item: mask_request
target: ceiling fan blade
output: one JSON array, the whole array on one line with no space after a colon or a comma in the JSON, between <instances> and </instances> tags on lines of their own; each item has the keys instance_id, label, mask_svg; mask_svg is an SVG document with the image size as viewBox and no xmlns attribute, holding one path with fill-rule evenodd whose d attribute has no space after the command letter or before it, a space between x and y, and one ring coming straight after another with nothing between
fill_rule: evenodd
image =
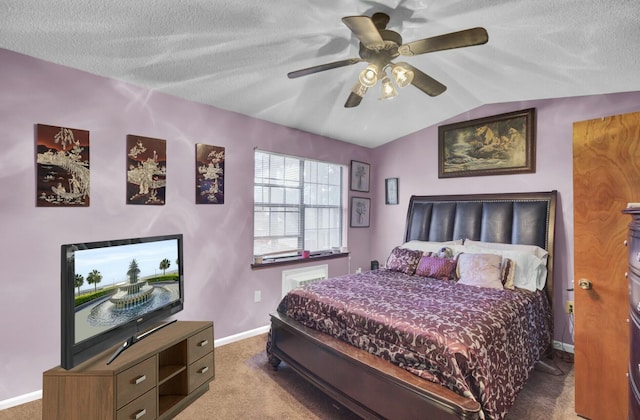
<instances>
[{"instance_id":1,"label":"ceiling fan blade","mask_svg":"<svg viewBox=\"0 0 640 420\"><path fill-rule=\"evenodd\" d=\"M478 27L469 29L410 42L399 47L398 50L401 55L410 56L444 50L484 44L488 42L488 36L487 32L484 28Z\"/></svg>"},{"instance_id":2,"label":"ceiling fan blade","mask_svg":"<svg viewBox=\"0 0 640 420\"><path fill-rule=\"evenodd\" d=\"M343 23L346 25L365 47L372 49L378 48L384 46L384 40L383 39L371 18L367 16L350 16L342 18Z\"/></svg>"},{"instance_id":3,"label":"ceiling fan blade","mask_svg":"<svg viewBox=\"0 0 640 420\"><path fill-rule=\"evenodd\" d=\"M344 105L345 108L349 108L358 106L361 102L363 98L363 97L358 95L353 92L351 92Z\"/></svg>"},{"instance_id":4,"label":"ceiling fan blade","mask_svg":"<svg viewBox=\"0 0 640 420\"><path fill-rule=\"evenodd\" d=\"M403 67L411 70L415 73L411 84L430 96L434 97L439 95L443 93L447 88L446 86L434 79L429 76L420 70L406 63L403 63Z\"/></svg>"},{"instance_id":5,"label":"ceiling fan blade","mask_svg":"<svg viewBox=\"0 0 640 420\"><path fill-rule=\"evenodd\" d=\"M290 72L287 74L288 78L292 79L328 70L355 64L360 62L363 60L359 58L353 58L351 59L343 60L335 62L323 64L303 69Z\"/></svg>"}]
</instances>

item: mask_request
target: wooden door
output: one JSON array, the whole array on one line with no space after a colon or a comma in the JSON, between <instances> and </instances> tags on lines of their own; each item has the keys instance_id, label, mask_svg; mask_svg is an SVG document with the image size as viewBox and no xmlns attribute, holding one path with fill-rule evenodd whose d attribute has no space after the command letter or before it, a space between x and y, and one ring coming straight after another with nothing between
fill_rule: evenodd
<instances>
[{"instance_id":1,"label":"wooden door","mask_svg":"<svg viewBox=\"0 0 640 420\"><path fill-rule=\"evenodd\" d=\"M575 349L575 408L578 415L595 420L618 420L627 418L628 394L629 326L628 284L625 275L627 268L627 250L624 244L628 233L629 216L621 213L628 203L640 201L640 112L575 123L573 129L574 251ZM579 286L580 279L589 281L592 289L584 289Z\"/></svg>"}]
</instances>

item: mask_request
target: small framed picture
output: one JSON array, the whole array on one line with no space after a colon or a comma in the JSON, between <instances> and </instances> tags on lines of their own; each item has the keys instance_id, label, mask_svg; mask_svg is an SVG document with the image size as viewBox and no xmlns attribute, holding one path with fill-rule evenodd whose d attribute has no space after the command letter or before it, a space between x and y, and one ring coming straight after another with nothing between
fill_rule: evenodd
<instances>
[{"instance_id":1,"label":"small framed picture","mask_svg":"<svg viewBox=\"0 0 640 420\"><path fill-rule=\"evenodd\" d=\"M398 178L386 178L385 181L385 204L390 205L398 205Z\"/></svg>"},{"instance_id":2,"label":"small framed picture","mask_svg":"<svg viewBox=\"0 0 640 420\"><path fill-rule=\"evenodd\" d=\"M353 160L351 161L350 182L350 189L353 191L365 192L369 192L370 176L370 164Z\"/></svg>"},{"instance_id":3,"label":"small framed picture","mask_svg":"<svg viewBox=\"0 0 640 420\"><path fill-rule=\"evenodd\" d=\"M351 197L351 214L350 227L369 227L370 221L370 199L361 197Z\"/></svg>"}]
</instances>

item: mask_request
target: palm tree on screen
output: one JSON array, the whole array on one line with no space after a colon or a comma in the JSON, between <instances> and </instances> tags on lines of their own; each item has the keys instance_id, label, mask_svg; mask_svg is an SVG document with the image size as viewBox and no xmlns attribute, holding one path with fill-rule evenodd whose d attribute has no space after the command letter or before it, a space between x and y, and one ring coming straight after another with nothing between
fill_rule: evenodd
<instances>
[{"instance_id":1,"label":"palm tree on screen","mask_svg":"<svg viewBox=\"0 0 640 420\"><path fill-rule=\"evenodd\" d=\"M162 271L163 269L163 275L167 274L166 273L166 269L168 269L169 268L171 264L169 260L165 258L160 263L159 267Z\"/></svg>"},{"instance_id":2,"label":"palm tree on screen","mask_svg":"<svg viewBox=\"0 0 640 420\"><path fill-rule=\"evenodd\" d=\"M98 270L94 269L88 274L87 279L87 283L89 284L93 284L94 286L94 292L97 291L97 284L101 281L103 277L101 273Z\"/></svg>"},{"instance_id":3,"label":"palm tree on screen","mask_svg":"<svg viewBox=\"0 0 640 420\"><path fill-rule=\"evenodd\" d=\"M80 292L80 288L84 283L84 276L83 276L80 274L76 274L74 284L75 286L78 290L78 295Z\"/></svg>"}]
</instances>

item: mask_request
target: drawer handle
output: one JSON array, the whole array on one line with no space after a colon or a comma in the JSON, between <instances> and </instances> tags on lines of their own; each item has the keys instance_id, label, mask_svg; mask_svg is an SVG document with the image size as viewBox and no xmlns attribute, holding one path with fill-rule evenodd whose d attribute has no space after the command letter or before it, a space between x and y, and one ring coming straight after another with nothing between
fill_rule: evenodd
<instances>
[{"instance_id":1,"label":"drawer handle","mask_svg":"<svg viewBox=\"0 0 640 420\"><path fill-rule=\"evenodd\" d=\"M199 371L200 374L202 374L206 373L209 369L206 365L205 367L201 368Z\"/></svg>"},{"instance_id":2,"label":"drawer handle","mask_svg":"<svg viewBox=\"0 0 640 420\"><path fill-rule=\"evenodd\" d=\"M636 256L637 261L639 261L640 263L640 252L638 252Z\"/></svg>"},{"instance_id":3,"label":"drawer handle","mask_svg":"<svg viewBox=\"0 0 640 420\"><path fill-rule=\"evenodd\" d=\"M133 384L137 385L145 381L146 379L146 375L141 375L140 377L136 378L133 382Z\"/></svg>"},{"instance_id":4,"label":"drawer handle","mask_svg":"<svg viewBox=\"0 0 640 420\"><path fill-rule=\"evenodd\" d=\"M146 415L146 409L142 409L135 415L134 419L139 419Z\"/></svg>"},{"instance_id":5,"label":"drawer handle","mask_svg":"<svg viewBox=\"0 0 640 420\"><path fill-rule=\"evenodd\" d=\"M207 345L209 341L208 340L204 340L199 343L198 344L199 347L203 347Z\"/></svg>"},{"instance_id":6,"label":"drawer handle","mask_svg":"<svg viewBox=\"0 0 640 420\"><path fill-rule=\"evenodd\" d=\"M626 240L625 239L623 243L626 248L628 245L628 241Z\"/></svg>"}]
</instances>

